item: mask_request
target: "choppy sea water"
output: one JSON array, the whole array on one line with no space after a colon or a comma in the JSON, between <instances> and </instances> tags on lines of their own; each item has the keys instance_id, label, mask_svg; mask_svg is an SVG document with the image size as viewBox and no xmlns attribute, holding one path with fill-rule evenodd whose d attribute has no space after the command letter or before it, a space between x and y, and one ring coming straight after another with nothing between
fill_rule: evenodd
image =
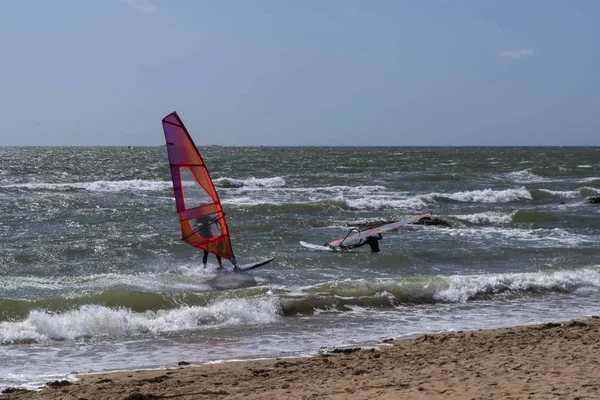
<instances>
[{"instance_id":1,"label":"choppy sea water","mask_svg":"<svg viewBox=\"0 0 600 400\"><path fill-rule=\"evenodd\" d=\"M237 259L242 264L273 256L277 260L246 275L217 274L214 256L206 270L201 267L202 253L181 241L165 147L0 148L0 387L34 387L54 379L73 379L73 374L113 370L172 367L182 360L197 364L227 360L308 355L330 347L379 345L383 339L446 331L498 327L571 319L600 313L600 205L586 204L587 197L600 195L600 147L409 147L199 147L224 205ZM344 235L353 226L408 217L429 211L453 226L406 226L398 232L385 234L378 254L370 254L365 246L353 255L312 251L298 245L300 240L321 244Z\"/></svg>"}]
</instances>

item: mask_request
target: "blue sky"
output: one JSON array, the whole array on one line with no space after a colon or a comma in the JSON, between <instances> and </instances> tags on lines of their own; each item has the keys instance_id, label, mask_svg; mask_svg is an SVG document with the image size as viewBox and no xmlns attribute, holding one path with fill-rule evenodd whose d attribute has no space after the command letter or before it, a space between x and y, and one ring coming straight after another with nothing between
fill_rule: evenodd
<instances>
[{"instance_id":1,"label":"blue sky","mask_svg":"<svg viewBox=\"0 0 600 400\"><path fill-rule=\"evenodd\" d=\"M462 1L344 0L224 0L220 1L184 0L5 0L0 2L0 123L0 145L161 145L164 141L160 120L171 111L177 111L198 144L248 145L600 145L600 2L593 0Z\"/></svg>"}]
</instances>

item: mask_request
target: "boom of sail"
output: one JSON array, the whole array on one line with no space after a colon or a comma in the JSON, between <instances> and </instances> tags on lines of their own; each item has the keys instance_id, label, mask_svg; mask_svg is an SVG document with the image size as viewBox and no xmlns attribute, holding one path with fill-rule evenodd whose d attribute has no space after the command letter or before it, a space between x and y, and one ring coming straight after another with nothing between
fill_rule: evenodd
<instances>
[{"instance_id":1,"label":"boom of sail","mask_svg":"<svg viewBox=\"0 0 600 400\"><path fill-rule=\"evenodd\" d=\"M205 164L186 128L175 111L165 117L162 121L166 142L176 204L176 210L179 215L182 239L191 245L227 259L236 265L224 212L218 195Z\"/></svg>"}]
</instances>

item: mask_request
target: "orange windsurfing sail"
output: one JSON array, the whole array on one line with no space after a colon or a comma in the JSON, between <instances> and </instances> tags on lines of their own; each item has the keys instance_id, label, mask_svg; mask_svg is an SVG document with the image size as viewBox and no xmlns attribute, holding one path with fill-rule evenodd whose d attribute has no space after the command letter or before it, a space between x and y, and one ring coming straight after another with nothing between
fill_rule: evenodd
<instances>
[{"instance_id":1,"label":"orange windsurfing sail","mask_svg":"<svg viewBox=\"0 0 600 400\"><path fill-rule=\"evenodd\" d=\"M227 259L237 266L232 249L227 225L221 203L206 166L187 130L175 111L161 120L166 140L176 206L176 210L179 215L182 235L182 239L191 245Z\"/></svg>"}]
</instances>

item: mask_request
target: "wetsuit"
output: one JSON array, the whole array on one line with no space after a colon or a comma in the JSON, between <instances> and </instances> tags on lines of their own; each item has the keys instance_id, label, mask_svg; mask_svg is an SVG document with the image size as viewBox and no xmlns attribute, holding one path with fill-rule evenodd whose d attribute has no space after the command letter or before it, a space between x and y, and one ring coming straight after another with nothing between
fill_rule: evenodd
<instances>
[{"instance_id":1,"label":"wetsuit","mask_svg":"<svg viewBox=\"0 0 600 400\"><path fill-rule=\"evenodd\" d=\"M376 236L369 236L365 238L364 242L361 243L357 245L349 246L349 248L357 248L368 244L370 246L372 254L380 251L379 247L379 243L378 243L382 238L381 234L380 233Z\"/></svg>"},{"instance_id":2,"label":"wetsuit","mask_svg":"<svg viewBox=\"0 0 600 400\"><path fill-rule=\"evenodd\" d=\"M197 226L196 233L201 236L205 238L211 238L215 236L212 230L212 226L216 223L214 219L210 216L204 216L206 217L196 218L195 222ZM206 268L209 251L204 250L203 258L202 260L204 269ZM219 266L219 270L223 268L222 264L222 260L221 256L215 255Z\"/></svg>"}]
</instances>

